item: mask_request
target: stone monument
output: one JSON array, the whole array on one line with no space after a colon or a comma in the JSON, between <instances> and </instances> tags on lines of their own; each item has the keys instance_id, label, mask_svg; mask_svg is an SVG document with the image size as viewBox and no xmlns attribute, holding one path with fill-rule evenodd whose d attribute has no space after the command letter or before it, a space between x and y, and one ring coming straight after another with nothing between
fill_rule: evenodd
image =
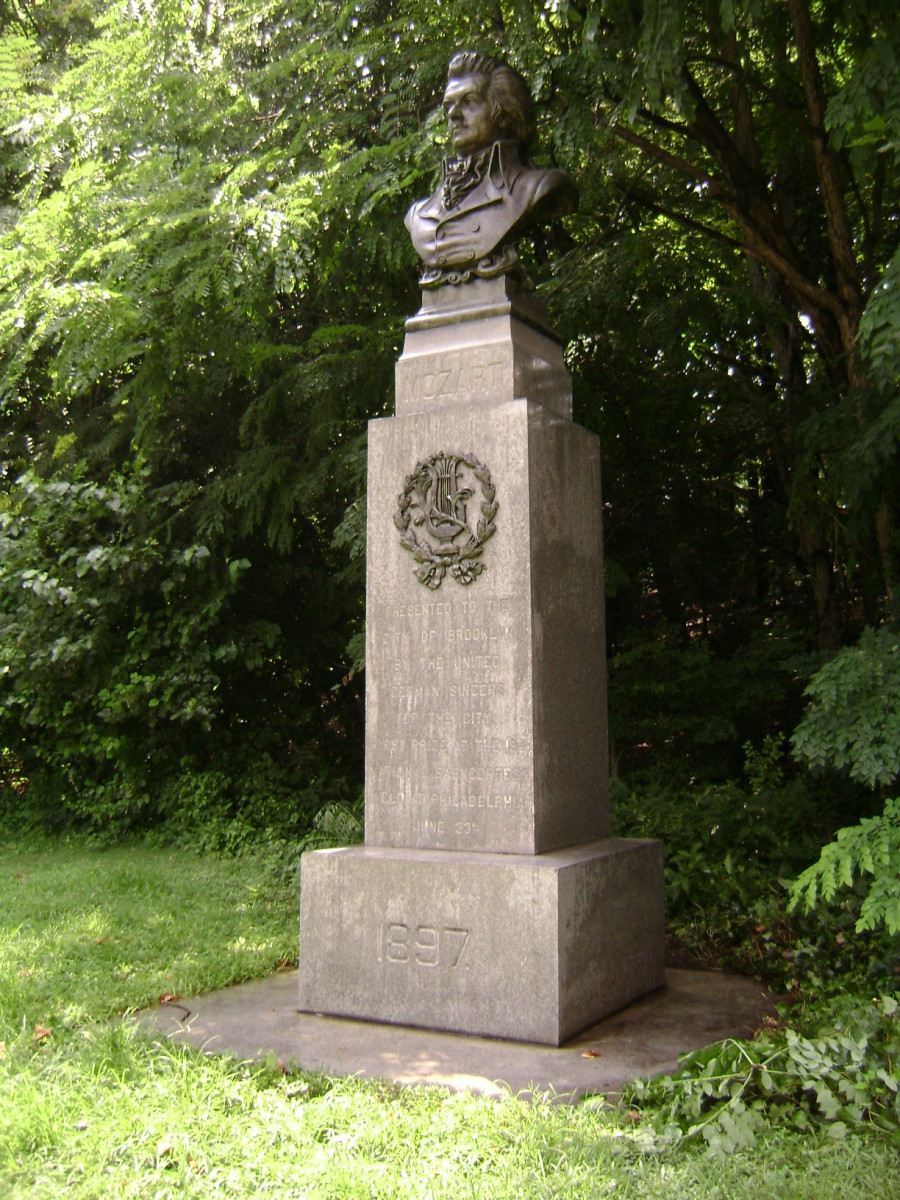
<instances>
[{"instance_id":1,"label":"stone monument","mask_svg":"<svg viewBox=\"0 0 900 1200\"><path fill-rule=\"evenodd\" d=\"M407 322L404 350L396 368L396 415L369 425L367 587L365 845L304 854L301 866L300 1009L306 1011L557 1045L664 982L662 844L609 837L600 459L598 439L571 421L571 385L560 346L517 256L515 241L530 225L574 209L578 198L569 175L530 166L526 153L534 130L530 95L521 76L499 61L467 51L452 59L444 104L454 149L434 195L412 206L405 220L423 264L421 310Z\"/></svg>"}]
</instances>

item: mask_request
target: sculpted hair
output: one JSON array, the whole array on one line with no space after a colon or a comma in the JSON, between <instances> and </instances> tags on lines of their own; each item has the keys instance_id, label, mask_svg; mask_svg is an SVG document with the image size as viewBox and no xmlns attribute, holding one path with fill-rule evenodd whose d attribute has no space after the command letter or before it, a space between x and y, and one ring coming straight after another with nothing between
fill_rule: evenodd
<instances>
[{"instance_id":1,"label":"sculpted hair","mask_svg":"<svg viewBox=\"0 0 900 1200\"><path fill-rule=\"evenodd\" d=\"M518 141L523 152L527 151L535 133L535 124L532 98L524 78L509 65L490 56L473 51L462 51L453 56L448 69L448 79L456 79L469 75L480 75L486 79L486 98L500 135L514 138Z\"/></svg>"}]
</instances>

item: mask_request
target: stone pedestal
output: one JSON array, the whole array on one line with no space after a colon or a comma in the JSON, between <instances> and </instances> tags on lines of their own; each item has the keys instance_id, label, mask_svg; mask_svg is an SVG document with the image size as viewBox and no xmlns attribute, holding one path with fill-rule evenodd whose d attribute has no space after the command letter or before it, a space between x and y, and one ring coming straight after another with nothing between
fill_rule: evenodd
<instances>
[{"instance_id":1,"label":"stone pedestal","mask_svg":"<svg viewBox=\"0 0 900 1200\"><path fill-rule=\"evenodd\" d=\"M599 445L593 435L526 399L372 421L369 428L366 770L366 844L533 854L608 836L604 642ZM415 555L402 547L395 519L400 489L417 462L439 451L461 452L486 465L495 490L496 528L479 556L485 570L465 587L448 572L437 589L426 588L415 578Z\"/></svg>"},{"instance_id":2,"label":"stone pedestal","mask_svg":"<svg viewBox=\"0 0 900 1200\"><path fill-rule=\"evenodd\" d=\"M301 868L301 1009L556 1045L663 982L662 854L659 843L609 839L600 464L598 439L571 422L571 389L559 346L538 304L502 279L441 289L408 324L405 348L397 367L397 417L370 422L367 570L366 846L304 855Z\"/></svg>"},{"instance_id":3,"label":"stone pedestal","mask_svg":"<svg viewBox=\"0 0 900 1200\"><path fill-rule=\"evenodd\" d=\"M537 856L357 847L304 855L301 900L302 955L301 1009L554 1045L562 1043L661 983L660 948L663 936L661 847L659 842L611 839Z\"/></svg>"},{"instance_id":4,"label":"stone pedestal","mask_svg":"<svg viewBox=\"0 0 900 1200\"><path fill-rule=\"evenodd\" d=\"M532 295L520 293L506 276L493 280L476 280L456 288L440 288L423 295L422 309L406 323L405 348L395 370L397 417L473 405L491 405L511 399L528 399L541 404L545 410L571 420L572 410L571 380L564 363L562 349L539 302Z\"/></svg>"}]
</instances>

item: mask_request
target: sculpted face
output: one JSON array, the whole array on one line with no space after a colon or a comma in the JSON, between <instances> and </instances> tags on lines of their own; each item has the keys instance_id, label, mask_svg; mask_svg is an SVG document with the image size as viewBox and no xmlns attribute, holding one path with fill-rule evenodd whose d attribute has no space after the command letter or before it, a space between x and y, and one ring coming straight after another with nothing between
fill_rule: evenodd
<instances>
[{"instance_id":1,"label":"sculpted face","mask_svg":"<svg viewBox=\"0 0 900 1200\"><path fill-rule=\"evenodd\" d=\"M445 91L443 105L456 154L468 156L488 146L498 138L499 132L486 97L487 81L484 76L476 74L450 80Z\"/></svg>"}]
</instances>

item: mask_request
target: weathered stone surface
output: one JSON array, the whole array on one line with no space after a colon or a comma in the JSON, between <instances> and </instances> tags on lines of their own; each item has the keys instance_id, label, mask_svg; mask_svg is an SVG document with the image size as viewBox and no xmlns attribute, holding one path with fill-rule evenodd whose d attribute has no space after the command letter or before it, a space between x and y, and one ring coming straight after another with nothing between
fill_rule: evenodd
<instances>
[{"instance_id":1,"label":"weathered stone surface","mask_svg":"<svg viewBox=\"0 0 900 1200\"><path fill-rule=\"evenodd\" d=\"M520 293L514 283L507 278L476 281L423 294L423 309L406 323L405 349L395 368L397 417L461 406L482 405L526 398L542 404L548 411L570 420L572 411L571 380L565 366L561 345L547 321L542 305L532 296Z\"/></svg>"},{"instance_id":2,"label":"weathered stone surface","mask_svg":"<svg viewBox=\"0 0 900 1200\"><path fill-rule=\"evenodd\" d=\"M367 626L366 836L367 844L535 854L608 836L606 704L599 443L592 434L524 400L482 407L444 410L371 422L369 443ZM470 454L488 468L496 494L496 530L483 547L483 573L465 587L448 573L435 590L422 585L414 574L415 558L402 544L394 519L404 482L419 462L441 451Z\"/></svg>"},{"instance_id":3,"label":"weathered stone surface","mask_svg":"<svg viewBox=\"0 0 900 1200\"><path fill-rule=\"evenodd\" d=\"M589 845L534 857L361 847L307 853L301 862L300 1009L308 1011L554 1045L558 1045L664 982L662 858L660 842L608 839Z\"/></svg>"}]
</instances>

